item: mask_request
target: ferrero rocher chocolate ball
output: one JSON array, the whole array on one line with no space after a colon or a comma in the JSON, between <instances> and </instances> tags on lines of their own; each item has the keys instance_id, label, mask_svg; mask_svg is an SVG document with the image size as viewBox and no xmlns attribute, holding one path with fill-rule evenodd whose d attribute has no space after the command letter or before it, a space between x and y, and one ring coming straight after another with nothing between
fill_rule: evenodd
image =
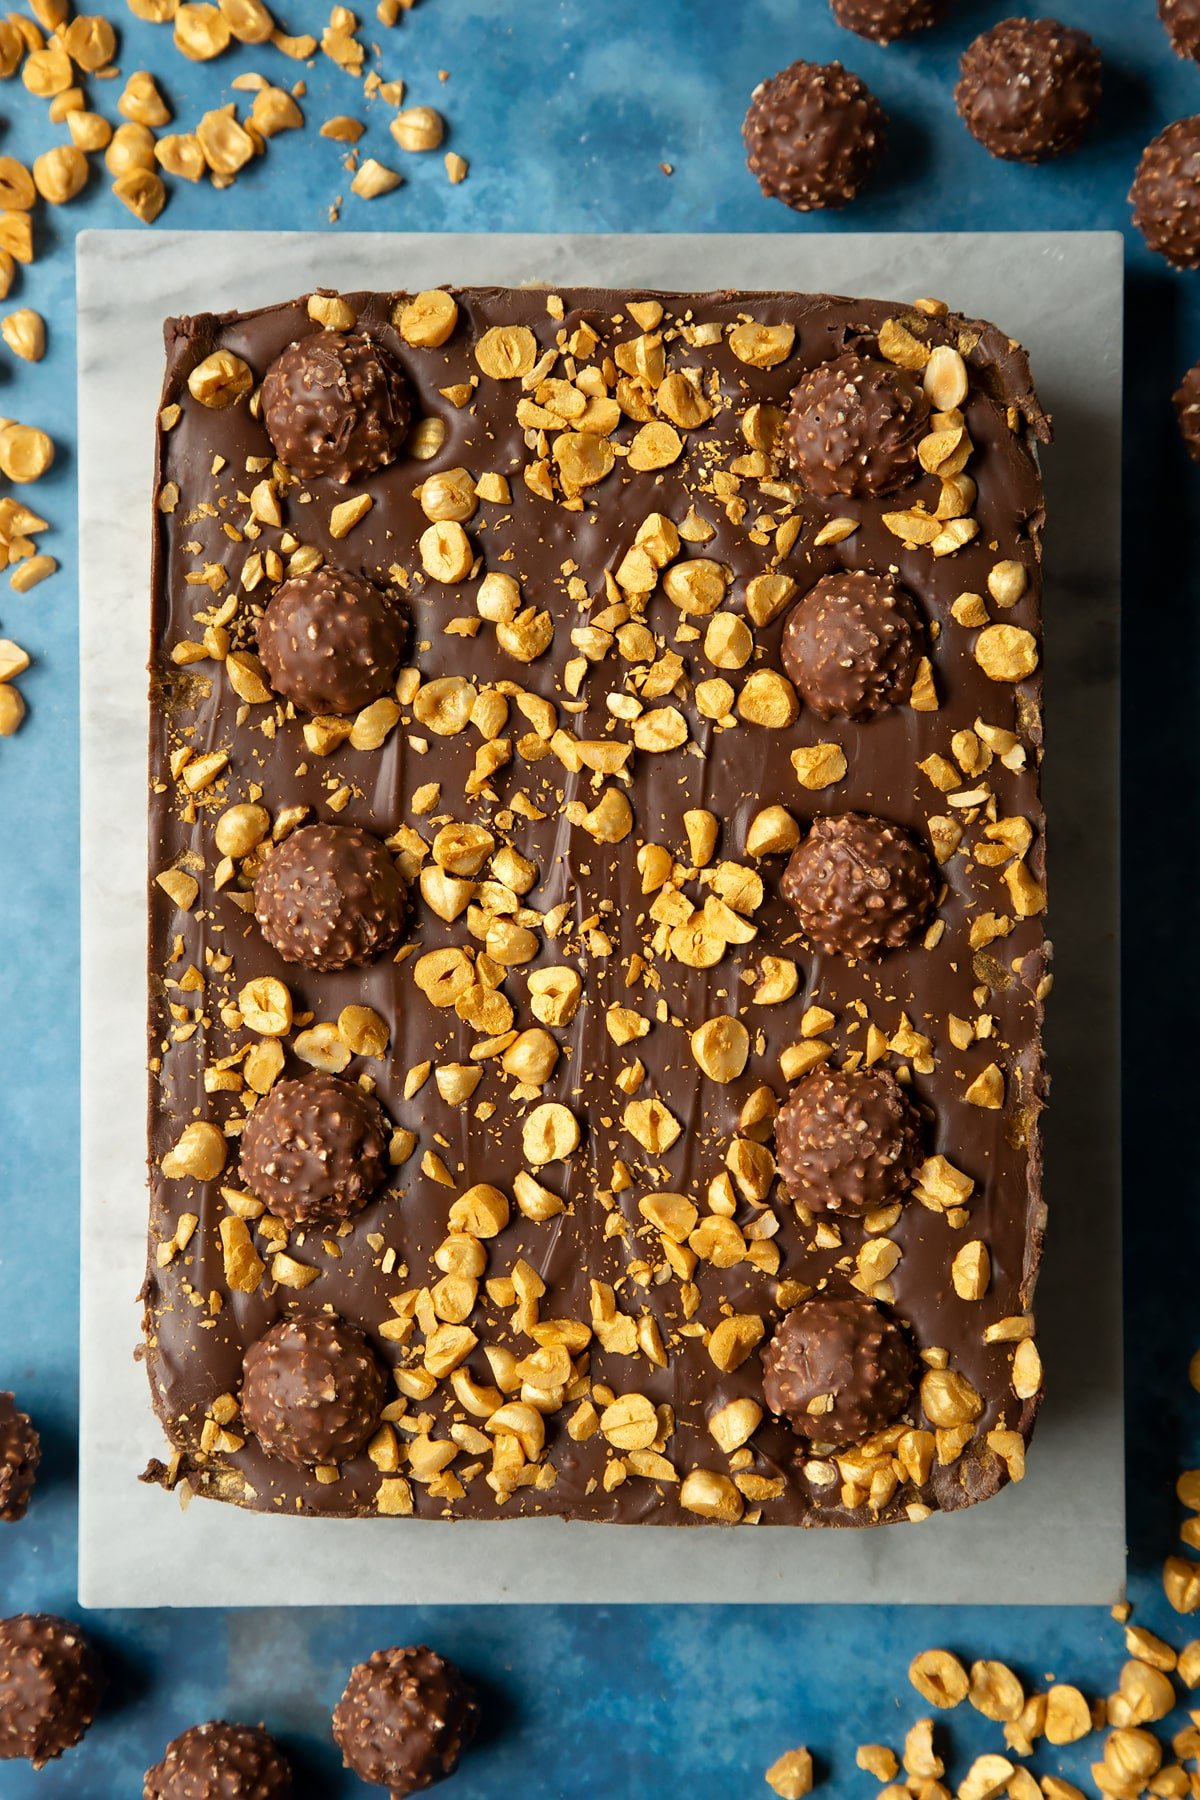
<instances>
[{"instance_id":1,"label":"ferrero rocher chocolate ball","mask_svg":"<svg viewBox=\"0 0 1200 1800\"><path fill-rule=\"evenodd\" d=\"M784 1418L798 1436L837 1448L860 1442L890 1424L905 1408L911 1396L915 1361L909 1342L898 1324L874 1302L859 1298L831 1299L816 1297L785 1314L762 1355L764 1399L771 1412Z\"/></svg>"},{"instance_id":2,"label":"ferrero rocher chocolate ball","mask_svg":"<svg viewBox=\"0 0 1200 1800\"><path fill-rule=\"evenodd\" d=\"M996 158L1034 163L1074 150L1096 114L1101 94L1101 56L1088 34L1047 19L1009 18L977 37L963 55L955 97L959 112L972 135Z\"/></svg>"},{"instance_id":3,"label":"ferrero rocher chocolate ball","mask_svg":"<svg viewBox=\"0 0 1200 1800\"><path fill-rule=\"evenodd\" d=\"M0 1392L0 1521L15 1522L24 1517L33 1491L41 1454L39 1435L28 1415L19 1410L12 1392Z\"/></svg>"},{"instance_id":4,"label":"ferrero rocher chocolate ball","mask_svg":"<svg viewBox=\"0 0 1200 1800\"><path fill-rule=\"evenodd\" d=\"M885 148L885 118L880 105L860 78L836 61L825 66L798 60L756 88L742 128L748 164L764 193L799 211L842 207L852 200L872 174Z\"/></svg>"},{"instance_id":5,"label":"ferrero rocher chocolate ball","mask_svg":"<svg viewBox=\"0 0 1200 1800\"><path fill-rule=\"evenodd\" d=\"M270 851L254 882L254 913L266 939L284 960L327 971L369 963L394 946L402 930L407 889L387 848L378 837L358 827L322 823L300 827Z\"/></svg>"},{"instance_id":6,"label":"ferrero rocher chocolate ball","mask_svg":"<svg viewBox=\"0 0 1200 1800\"><path fill-rule=\"evenodd\" d=\"M1176 53L1182 57L1200 60L1200 0L1158 0L1158 11Z\"/></svg>"},{"instance_id":7,"label":"ferrero rocher chocolate ball","mask_svg":"<svg viewBox=\"0 0 1200 1800\"><path fill-rule=\"evenodd\" d=\"M272 1738L261 1728L215 1721L188 1728L168 1745L162 1760L145 1774L142 1800L292 1800L293 1786L290 1767Z\"/></svg>"},{"instance_id":8,"label":"ferrero rocher chocolate ball","mask_svg":"<svg viewBox=\"0 0 1200 1800\"><path fill-rule=\"evenodd\" d=\"M934 904L938 884L929 854L905 828L870 815L850 813L818 817L787 863L782 880L783 895L797 911L803 930L816 949L830 955L875 958L909 943L921 930Z\"/></svg>"},{"instance_id":9,"label":"ferrero rocher chocolate ball","mask_svg":"<svg viewBox=\"0 0 1200 1800\"><path fill-rule=\"evenodd\" d=\"M265 1451L300 1467L337 1464L357 1454L375 1430L388 1391L384 1373L364 1333L338 1316L319 1312L279 1321L247 1349L243 1358L242 1419Z\"/></svg>"},{"instance_id":10,"label":"ferrero rocher chocolate ball","mask_svg":"<svg viewBox=\"0 0 1200 1800\"><path fill-rule=\"evenodd\" d=\"M389 1167L389 1130L382 1106L356 1084L316 1070L295 1079L278 1082L252 1111L240 1138L240 1170L243 1183L288 1227L336 1224L358 1212L386 1180Z\"/></svg>"},{"instance_id":11,"label":"ferrero rocher chocolate ball","mask_svg":"<svg viewBox=\"0 0 1200 1800\"><path fill-rule=\"evenodd\" d=\"M37 1769L78 1743L93 1722L104 1683L98 1660L77 1626L50 1614L23 1614L0 1621L0 1760L26 1759Z\"/></svg>"},{"instance_id":12,"label":"ferrero rocher chocolate ball","mask_svg":"<svg viewBox=\"0 0 1200 1800\"><path fill-rule=\"evenodd\" d=\"M791 1197L814 1212L860 1216L907 1196L922 1162L921 1115L893 1074L887 1070L819 1068L795 1083L776 1119L776 1158L781 1178Z\"/></svg>"},{"instance_id":13,"label":"ferrero rocher chocolate ball","mask_svg":"<svg viewBox=\"0 0 1200 1800\"><path fill-rule=\"evenodd\" d=\"M1128 197L1133 206L1133 223L1141 232L1150 248L1179 268L1200 267L1200 114L1174 121L1149 144L1142 156Z\"/></svg>"},{"instance_id":14,"label":"ferrero rocher chocolate ball","mask_svg":"<svg viewBox=\"0 0 1200 1800\"><path fill-rule=\"evenodd\" d=\"M406 620L398 605L364 576L329 566L290 578L277 589L257 626L258 649L272 688L302 711L313 715L354 713L385 694L393 684L406 636Z\"/></svg>"},{"instance_id":15,"label":"ferrero rocher chocolate ball","mask_svg":"<svg viewBox=\"0 0 1200 1800\"><path fill-rule=\"evenodd\" d=\"M879 496L894 491L918 473L917 446L930 418L930 404L921 384L908 370L851 352L811 368L793 391L783 433L788 461L802 485L821 499Z\"/></svg>"},{"instance_id":16,"label":"ferrero rocher chocolate ball","mask_svg":"<svg viewBox=\"0 0 1200 1800\"><path fill-rule=\"evenodd\" d=\"M1188 371L1174 397L1180 432L1189 455L1195 461L1200 462L1200 363Z\"/></svg>"},{"instance_id":17,"label":"ferrero rocher chocolate ball","mask_svg":"<svg viewBox=\"0 0 1200 1800\"><path fill-rule=\"evenodd\" d=\"M784 667L808 708L822 718L864 718L903 701L909 695L920 657L923 633L917 610L907 592L893 576L864 570L843 570L822 577L790 611L780 648Z\"/></svg>"},{"instance_id":18,"label":"ferrero rocher chocolate ball","mask_svg":"<svg viewBox=\"0 0 1200 1800\"><path fill-rule=\"evenodd\" d=\"M864 37L886 45L899 38L937 24L948 9L951 0L831 0L833 16L839 25Z\"/></svg>"},{"instance_id":19,"label":"ferrero rocher chocolate ball","mask_svg":"<svg viewBox=\"0 0 1200 1800\"><path fill-rule=\"evenodd\" d=\"M344 1693L333 1714L333 1730L347 1766L365 1782L389 1788L392 1800L400 1800L429 1788L452 1774L476 1731L479 1711L475 1695L455 1665L426 1646L380 1650L352 1670Z\"/></svg>"},{"instance_id":20,"label":"ferrero rocher chocolate ball","mask_svg":"<svg viewBox=\"0 0 1200 1800\"><path fill-rule=\"evenodd\" d=\"M291 343L268 368L261 389L262 418L278 456L302 481L326 477L343 484L392 463L407 433L412 414L403 373L388 349L365 334L322 330Z\"/></svg>"}]
</instances>

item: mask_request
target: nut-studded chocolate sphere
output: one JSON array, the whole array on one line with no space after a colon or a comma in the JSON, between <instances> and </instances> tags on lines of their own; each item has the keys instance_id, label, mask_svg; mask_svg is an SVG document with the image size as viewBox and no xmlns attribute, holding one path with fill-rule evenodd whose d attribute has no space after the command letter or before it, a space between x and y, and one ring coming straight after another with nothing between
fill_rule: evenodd
<instances>
[{"instance_id":1,"label":"nut-studded chocolate sphere","mask_svg":"<svg viewBox=\"0 0 1200 1800\"><path fill-rule=\"evenodd\" d=\"M93 1721L104 1684L98 1660L77 1625L48 1614L23 1614L0 1621L0 1760L26 1759L37 1769L79 1743Z\"/></svg>"},{"instance_id":2,"label":"nut-studded chocolate sphere","mask_svg":"<svg viewBox=\"0 0 1200 1800\"><path fill-rule=\"evenodd\" d=\"M781 1178L791 1197L814 1212L859 1216L906 1197L922 1161L921 1115L892 1073L885 1070L819 1068L796 1083L776 1118L776 1158Z\"/></svg>"},{"instance_id":3,"label":"nut-studded chocolate sphere","mask_svg":"<svg viewBox=\"0 0 1200 1800\"><path fill-rule=\"evenodd\" d=\"M455 1665L426 1646L380 1650L352 1670L345 1691L333 1714L333 1730L347 1766L365 1782L389 1788L392 1800L399 1800L433 1786L452 1774L476 1731L479 1711L475 1695Z\"/></svg>"},{"instance_id":4,"label":"nut-studded chocolate sphere","mask_svg":"<svg viewBox=\"0 0 1200 1800\"><path fill-rule=\"evenodd\" d=\"M955 97L959 112L972 135L996 158L1034 163L1074 150L1100 106L1101 56L1087 33L1048 19L1009 18L977 37L963 55Z\"/></svg>"},{"instance_id":5,"label":"nut-studded chocolate sphere","mask_svg":"<svg viewBox=\"0 0 1200 1800\"><path fill-rule=\"evenodd\" d=\"M864 37L886 45L897 39L937 24L948 9L951 0L830 0L833 16L839 25Z\"/></svg>"},{"instance_id":6,"label":"nut-studded chocolate sphere","mask_svg":"<svg viewBox=\"0 0 1200 1800\"><path fill-rule=\"evenodd\" d=\"M41 1453L39 1435L28 1415L19 1410L12 1392L0 1392L0 1521L15 1522L24 1517L33 1491Z\"/></svg>"},{"instance_id":7,"label":"nut-studded chocolate sphere","mask_svg":"<svg viewBox=\"0 0 1200 1800\"><path fill-rule=\"evenodd\" d=\"M290 1231L298 1226L334 1225L358 1212L386 1181L389 1165L389 1130L382 1106L356 1084L321 1071L312 1071L297 1079L278 1082L254 1108L241 1135L240 1168L242 1181Z\"/></svg>"},{"instance_id":8,"label":"nut-studded chocolate sphere","mask_svg":"<svg viewBox=\"0 0 1200 1800\"><path fill-rule=\"evenodd\" d=\"M762 1356L764 1399L772 1412L786 1419L796 1435L838 1448L859 1442L887 1426L903 1411L912 1395L914 1356L907 1338L892 1317L871 1301L860 1298L831 1299L816 1297L789 1312L782 1318Z\"/></svg>"},{"instance_id":9,"label":"nut-studded chocolate sphere","mask_svg":"<svg viewBox=\"0 0 1200 1800\"><path fill-rule=\"evenodd\" d=\"M837 62L826 65L797 61L756 88L742 128L748 164L764 193L799 211L842 207L852 200L872 174L885 148L885 118L880 105L860 78Z\"/></svg>"},{"instance_id":10,"label":"nut-studded chocolate sphere","mask_svg":"<svg viewBox=\"0 0 1200 1800\"><path fill-rule=\"evenodd\" d=\"M336 1464L357 1454L374 1431L388 1391L384 1373L364 1333L335 1314L315 1313L279 1321L247 1349L243 1360L242 1419L266 1452L300 1467Z\"/></svg>"},{"instance_id":11,"label":"nut-studded chocolate sphere","mask_svg":"<svg viewBox=\"0 0 1200 1800\"><path fill-rule=\"evenodd\" d=\"M822 718L870 716L904 700L910 692L920 656L923 633L919 617L909 594L893 576L864 570L843 570L822 577L790 611L781 646L784 667L808 708Z\"/></svg>"},{"instance_id":12,"label":"nut-studded chocolate sphere","mask_svg":"<svg viewBox=\"0 0 1200 1800\"><path fill-rule=\"evenodd\" d=\"M930 417L930 403L921 385L908 370L851 352L811 368L793 391L783 433L788 461L803 486L820 498L879 496L893 491L918 473L917 446Z\"/></svg>"},{"instance_id":13,"label":"nut-studded chocolate sphere","mask_svg":"<svg viewBox=\"0 0 1200 1800\"><path fill-rule=\"evenodd\" d=\"M936 898L936 876L928 853L905 828L870 815L850 813L818 817L787 863L782 880L782 893L799 914L802 928L816 949L835 956L875 958L909 943L923 927Z\"/></svg>"},{"instance_id":14,"label":"nut-studded chocolate sphere","mask_svg":"<svg viewBox=\"0 0 1200 1800\"><path fill-rule=\"evenodd\" d=\"M1200 0L1158 0L1158 11L1176 53L1182 57L1200 60Z\"/></svg>"},{"instance_id":15,"label":"nut-studded chocolate sphere","mask_svg":"<svg viewBox=\"0 0 1200 1800\"><path fill-rule=\"evenodd\" d=\"M274 594L257 626L258 649L272 688L302 711L313 715L354 713L386 693L393 684L406 636L406 620L398 605L364 576L328 565L285 581Z\"/></svg>"},{"instance_id":16,"label":"nut-studded chocolate sphere","mask_svg":"<svg viewBox=\"0 0 1200 1800\"><path fill-rule=\"evenodd\" d=\"M326 972L369 963L394 946L402 930L407 888L382 840L358 827L321 823L300 827L271 850L254 883L254 911L265 937L283 959Z\"/></svg>"},{"instance_id":17,"label":"nut-studded chocolate sphere","mask_svg":"<svg viewBox=\"0 0 1200 1800\"><path fill-rule=\"evenodd\" d=\"M1173 122L1149 144L1142 156L1128 197L1133 206L1133 221L1151 248L1179 268L1200 267L1200 114Z\"/></svg>"},{"instance_id":18,"label":"nut-studded chocolate sphere","mask_svg":"<svg viewBox=\"0 0 1200 1800\"><path fill-rule=\"evenodd\" d=\"M215 1721L188 1728L169 1744L161 1761L145 1775L142 1800L291 1800L293 1788L291 1768L270 1735L261 1728Z\"/></svg>"},{"instance_id":19,"label":"nut-studded chocolate sphere","mask_svg":"<svg viewBox=\"0 0 1200 1800\"><path fill-rule=\"evenodd\" d=\"M403 373L387 348L364 334L323 330L289 344L268 368L261 389L262 417L279 459L304 481L326 476L342 484L392 463L410 427L411 410Z\"/></svg>"},{"instance_id":20,"label":"nut-studded chocolate sphere","mask_svg":"<svg viewBox=\"0 0 1200 1800\"><path fill-rule=\"evenodd\" d=\"M1200 362L1188 371L1174 397L1180 432L1189 455L1195 461L1200 462Z\"/></svg>"}]
</instances>

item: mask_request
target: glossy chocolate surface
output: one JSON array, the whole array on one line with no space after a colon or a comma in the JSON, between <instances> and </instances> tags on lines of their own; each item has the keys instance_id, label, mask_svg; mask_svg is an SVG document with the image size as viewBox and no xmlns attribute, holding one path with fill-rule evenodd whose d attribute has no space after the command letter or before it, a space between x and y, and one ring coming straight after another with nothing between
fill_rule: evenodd
<instances>
[{"instance_id":1,"label":"glossy chocolate surface","mask_svg":"<svg viewBox=\"0 0 1200 1800\"><path fill-rule=\"evenodd\" d=\"M272 447L249 396L218 410L191 398L188 373L218 345L246 361L257 383L286 345L318 329L303 300L249 315L169 321L155 534L150 811L150 1249L145 1297L149 1379L174 1454L149 1477L264 1510L697 1523L710 1515L779 1524L859 1525L969 1505L1005 1483L1036 1416L1040 1388L1027 1315L1041 1249L1039 1028L1045 976L1039 667L1015 681L990 679L974 655L985 624L1040 635L1042 491L1032 441L1050 437L1022 351L995 327L880 302L783 293L663 295L489 289L460 292L449 339L419 348L395 328L405 295L346 295L358 322L402 367L415 423L395 462L362 480L279 481L283 525L252 527L248 494L272 472ZM258 976L286 983L294 1010L280 1078L303 1074L296 1035L366 1005L387 1023L385 1054L349 1057L343 1079L368 1081L399 1134L390 1182L340 1228L285 1232L242 1188L235 1140L254 1100L238 993ZM947 555L902 534L938 508L943 481L923 469L886 497L817 499L793 480L777 433L804 372L847 353L880 357L880 329L899 320L917 350L954 346L966 357L974 535ZM281 575L301 545L401 596L412 626L396 724L379 748L305 743L305 718L246 681L258 620L276 583L254 571L273 548ZM364 965L319 972L279 958L250 911L255 860L223 868L213 828L228 806L265 805L280 833L302 822L359 826L393 843L411 895L399 947ZM830 1456L765 1410L759 1351L713 1360L714 1330L731 1316L760 1321L762 1342L807 1294L873 1297L903 1325L921 1362L911 1409L877 1439ZM937 905L916 941L868 962L814 951L779 888L790 849L747 854L749 827L767 805L785 806L802 834L820 814L872 814L939 848ZM902 1206L863 1219L806 1214L771 1176L772 1115L800 1074L822 1061L887 1067L922 1108L927 1165ZM850 568L894 574L930 631L912 698L859 721L799 712L779 729L752 723L741 697L752 675L778 673L788 609L820 578ZM236 1411L244 1350L280 1319L328 1308L362 1330L395 1380L377 1442L321 1476L264 1453ZM488 493L465 522L471 566L452 583L423 573L421 482L462 468ZM507 1198L508 1223L457 1212L485 1265L466 1320L448 1322L445 1244L456 1200L482 1182ZM417 880L439 828L483 825L496 841L461 912ZM215 1179L167 1178L160 1161L195 1118L215 1122L230 1142ZM919 1372L947 1366L971 1384L981 1408L965 1433L922 1413ZM744 1065L725 1082L701 1072L691 1032L729 1014L746 1027ZM737 665L711 639L706 582L670 574L697 557L718 565L718 608L750 629L750 659ZM516 631L493 576L515 577L521 606L549 614L553 641L530 662L510 654ZM435 1006L416 978L431 951L472 984L456 1005ZM737 1399L764 1412L748 1440L724 1450L709 1423ZM951 1269L965 1244L984 1245L990 1272L981 1299L962 1298ZM485 1428L502 1378L505 1399L541 1416L544 1433ZM804 753L834 745L846 768L829 786L803 786ZM532 1084L510 1034L539 1027L555 1040ZM549 968L578 973L583 998L568 1019L544 990ZM467 1330L473 1411L445 1370ZM333 508L361 493L374 503L344 536L332 535ZM156 883L164 869L191 874L199 889L185 909ZM579 1144L543 1166L537 1159L569 1114ZM227 1277L227 1243L244 1223L255 1250ZM693 1509L695 1470L715 1477L716 1512ZM213 752L229 760L192 793L186 768ZM679 453L658 428L674 414Z\"/></svg>"}]
</instances>

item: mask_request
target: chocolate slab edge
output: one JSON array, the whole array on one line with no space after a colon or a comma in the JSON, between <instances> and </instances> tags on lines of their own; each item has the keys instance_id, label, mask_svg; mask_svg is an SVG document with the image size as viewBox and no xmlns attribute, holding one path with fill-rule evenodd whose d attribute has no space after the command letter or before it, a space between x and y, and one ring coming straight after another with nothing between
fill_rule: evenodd
<instances>
[{"instance_id":1,"label":"chocolate slab edge","mask_svg":"<svg viewBox=\"0 0 1200 1800\"><path fill-rule=\"evenodd\" d=\"M1047 986L1040 648L1042 491L1034 445L1051 439L1023 350L999 329L940 308L803 294L484 289L307 297L258 312L168 320L155 487L150 744L150 1239L144 1305L147 1372L171 1453L146 1478L258 1510L331 1516L562 1517L633 1523L860 1526L961 1509L1020 1477L1043 1386L1031 1302L1042 1250L1040 1021ZM310 717L270 690L257 655L257 623L279 585L316 568L347 570L392 598L408 628L396 679L355 717ZM275 1086L320 1072L370 1093L393 1131L388 1179L341 1217L272 1215L238 1171L241 1129ZM255 894L273 849L310 827L350 827L386 843L408 895L396 942L370 962L323 969L285 958L255 920ZM766 1406L763 1353L812 1298L860 1301L900 1327L916 1365L904 1409L858 1443L820 1437L824 1393L800 1425ZM819 716L784 674L783 632L816 583L863 569L900 583L924 629L908 694L863 717ZM876 955L834 954L784 892L784 871L817 820L852 815L896 827L935 874L933 905ZM924 1155L869 1212L855 1212L853 1142L830 1190L785 1191L774 1158L775 1113L821 1068L896 1078L919 1112ZM386 1378L385 1404L356 1430L351 1400L304 1422L341 1446L337 1461L296 1463L261 1445L242 1417L242 1357L281 1325L316 1313L344 1322L330 1341L365 1339ZM378 466L295 477L262 419L262 378L285 350L322 332L367 339L410 414L349 421ZM881 461L836 406L821 413L824 494L788 452L811 419L793 399L814 369L868 364L926 397L894 485L865 492L855 465ZM335 856L297 901L297 951L309 955L341 867ZM273 1395L314 1407L306 1351L272 1367ZM333 349L358 383L362 352Z\"/></svg>"}]
</instances>

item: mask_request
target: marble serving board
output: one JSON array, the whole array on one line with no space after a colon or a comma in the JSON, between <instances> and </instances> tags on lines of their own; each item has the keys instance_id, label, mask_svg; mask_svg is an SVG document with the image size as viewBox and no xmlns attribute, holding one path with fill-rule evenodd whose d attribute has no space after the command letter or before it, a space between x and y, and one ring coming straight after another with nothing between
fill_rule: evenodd
<instances>
[{"instance_id":1,"label":"marble serving board","mask_svg":"<svg viewBox=\"0 0 1200 1800\"><path fill-rule=\"evenodd\" d=\"M1124 1530L1118 1086L1118 662L1122 249L1117 233L703 236L384 235L90 231L78 237L82 732L82 1360L80 1602L91 1607L479 1602L716 1602L1111 1603L1124 1587ZM1051 891L1056 980L1047 1035L1054 1091L1046 1123L1050 1246L1036 1306L1049 1390L1023 1482L973 1510L911 1526L835 1533L778 1528L677 1530L537 1521L308 1520L255 1515L203 1500L182 1511L178 1498L136 1482L148 1459L166 1450L136 1350L145 1235L145 764L153 431L162 368L161 321L170 314L254 307L318 287L380 288L527 282L696 289L719 286L841 292L906 300L935 293L965 313L993 319L1026 344L1058 438L1044 459L1048 495L1046 641Z\"/></svg>"}]
</instances>

